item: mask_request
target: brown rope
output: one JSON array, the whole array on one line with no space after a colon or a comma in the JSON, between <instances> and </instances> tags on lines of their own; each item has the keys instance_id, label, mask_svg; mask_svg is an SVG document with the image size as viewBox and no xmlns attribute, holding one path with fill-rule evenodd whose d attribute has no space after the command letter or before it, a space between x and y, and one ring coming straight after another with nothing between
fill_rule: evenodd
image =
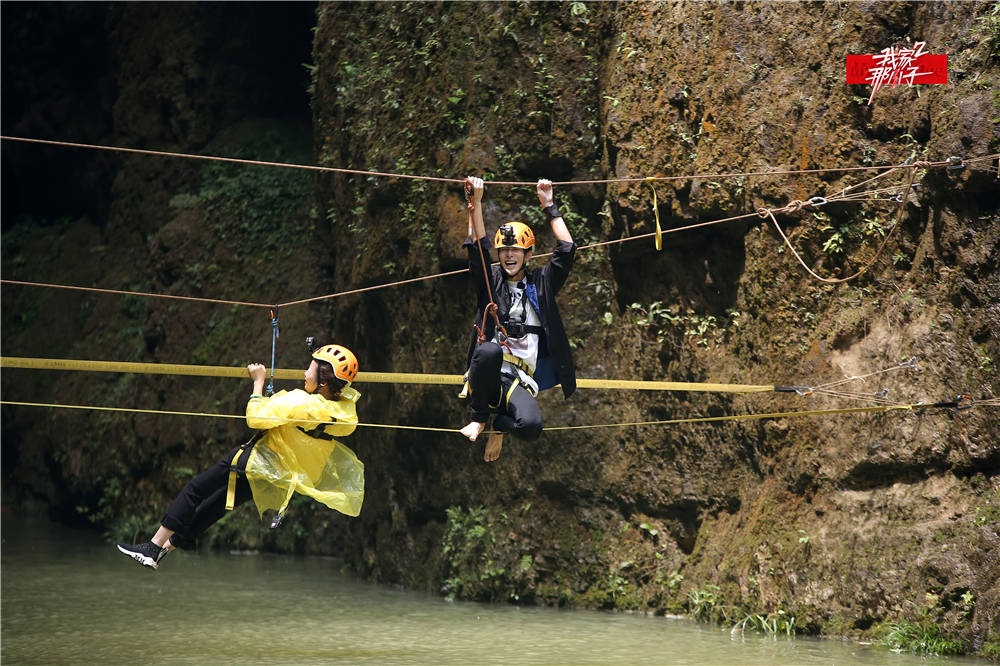
<instances>
[{"instance_id":1,"label":"brown rope","mask_svg":"<svg viewBox=\"0 0 1000 666\"><path fill-rule=\"evenodd\" d=\"M256 160L201 155L100 145L7 136L0 136L1 140L35 143L56 146L93 149L144 155L215 161L239 164L290 168L294 169L351 174L358 175L413 179L452 183L462 183L460 179L423 176L361 170L290 163L272 162Z\"/></svg>"},{"instance_id":2,"label":"brown rope","mask_svg":"<svg viewBox=\"0 0 1000 666\"><path fill-rule=\"evenodd\" d=\"M475 325L477 332L477 339L479 343L485 342L485 333L487 316L492 316L498 330L506 337L506 331L500 323L497 313L498 307L494 300L490 278L489 270L482 245L475 236L474 215L475 206L474 195L470 180L466 177L465 184L465 191L466 195L470 236L477 246L479 251L487 293L490 301L484 309L482 325Z\"/></svg>"},{"instance_id":3,"label":"brown rope","mask_svg":"<svg viewBox=\"0 0 1000 666\"><path fill-rule=\"evenodd\" d=\"M757 172L706 174L666 177L652 177L556 182L555 185L645 182L750 176L789 175L811 173L846 172L878 169L886 171L869 179L845 188L837 194L825 199L823 203L839 200L848 201L866 195L862 193L847 195L850 191L881 178L899 169L908 168L911 184L917 168L953 167L955 158L938 162L920 161L906 165L855 167ZM235 163L294 168L388 177L419 179L450 183L467 182L454 179L356 170L166 152L7 136L0 135L0 140L17 141L69 147L86 148L152 155L221 161ZM580 251L652 237L659 238L662 234L679 232L758 216L762 218L770 217L777 228L772 212L788 213L797 211L808 205L821 205L813 202L796 200L779 209L759 209L754 213L709 221L641 235L595 243L578 248ZM269 304L84 287L0 279L0 283L163 298L200 302L270 308L275 304ZM278 307L298 305L464 273L469 269L458 270L397 281L282 303ZM991 162L1000 158L1000 153L961 160L963 166ZM816 275L798 258L800 262L813 277L826 282L839 282L852 279L871 267L871 263L857 274L841 280L829 280ZM494 185L529 185L533 187L538 183L507 181L489 181ZM797 254L779 227L778 232L798 259ZM876 258L882 252L892 229L876 253ZM538 254L535 258L544 258L550 254ZM1000 177L1000 160L998 160L998 177ZM905 207L900 206L900 218ZM910 195L908 186L905 196Z\"/></svg>"},{"instance_id":4,"label":"brown rope","mask_svg":"<svg viewBox=\"0 0 1000 666\"><path fill-rule=\"evenodd\" d=\"M291 168L304 170L420 180L449 183L463 183L461 179L437 177L298 164L253 160L140 149L0 135L0 140L33 143L56 146L122 152L135 154L215 161L242 164ZM775 176L896 169L901 167L897 165L872 166L748 172L734 172L673 176L639 177L567 181L555 181L552 185L583 185L621 183L633 183L698 179L758 176ZM537 182L507 181L487 181L492 185L536 187ZM951 161L933 162L917 162L921 168L945 166L951 165ZM997 159L1000 154L991 155L965 160L964 164Z\"/></svg>"},{"instance_id":5,"label":"brown rope","mask_svg":"<svg viewBox=\"0 0 1000 666\"><path fill-rule=\"evenodd\" d=\"M908 177L899 206L896 220L883 239L871 261L866 264L853 274L843 278L825 278L819 275L811 269L806 264L783 231L774 216L774 212L789 212L800 209L807 202L793 201L781 209L760 209L757 214L764 219L769 217L784 242L800 265L814 278L824 283L833 284L843 283L854 279L862 275L869 270L880 257L895 229L899 227L904 213L908 196L911 189L917 168L915 164L908 167Z\"/></svg>"},{"instance_id":6,"label":"brown rope","mask_svg":"<svg viewBox=\"0 0 1000 666\"><path fill-rule=\"evenodd\" d=\"M267 304L219 299L205 298L146 292L140 292L56 284L4 279L0 279L0 284L5 284L40 287L56 288L61 289L102 293L121 295L140 296L189 301L228 305L235 305L268 308L274 307L274 304Z\"/></svg>"}]
</instances>

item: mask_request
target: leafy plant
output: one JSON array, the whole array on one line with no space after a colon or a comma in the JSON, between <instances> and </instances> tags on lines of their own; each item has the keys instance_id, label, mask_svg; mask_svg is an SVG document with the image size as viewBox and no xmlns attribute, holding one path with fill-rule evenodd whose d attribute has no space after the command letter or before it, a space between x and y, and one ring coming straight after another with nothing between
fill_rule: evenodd
<instances>
[{"instance_id":1,"label":"leafy plant","mask_svg":"<svg viewBox=\"0 0 1000 666\"><path fill-rule=\"evenodd\" d=\"M311 196L312 184L309 176L300 170L218 162L211 162L203 168L201 187L197 195L205 210L206 218L220 240L244 248L259 247L272 250L287 246L291 247L302 230L292 222ZM265 131L253 139L226 151L233 158L274 161L294 161L297 157L284 154L283 139L274 133ZM171 203L176 207L190 206L190 196L178 196Z\"/></svg>"},{"instance_id":2,"label":"leafy plant","mask_svg":"<svg viewBox=\"0 0 1000 666\"><path fill-rule=\"evenodd\" d=\"M717 594L719 590L718 586L710 584L702 588L694 590L688 594L689 607L691 616L696 620L705 622L712 621L714 617L714 613L718 600Z\"/></svg>"},{"instance_id":3,"label":"leafy plant","mask_svg":"<svg viewBox=\"0 0 1000 666\"><path fill-rule=\"evenodd\" d=\"M521 595L518 586L519 582L529 576L533 568L533 559L530 555L522 554L515 557L509 555L495 536L509 520L505 513L495 515L487 508L482 506L465 508L454 506L445 510L448 519L447 528L442 540L442 555L447 564L448 571L442 591L450 598L475 599L492 601L503 600L518 600Z\"/></svg>"},{"instance_id":4,"label":"leafy plant","mask_svg":"<svg viewBox=\"0 0 1000 666\"><path fill-rule=\"evenodd\" d=\"M939 626L928 621L919 624L904 622L890 624L888 632L883 640L884 644L893 651L933 655L954 655L963 654L964 650L959 642L944 637Z\"/></svg>"},{"instance_id":5,"label":"leafy plant","mask_svg":"<svg viewBox=\"0 0 1000 666\"><path fill-rule=\"evenodd\" d=\"M748 614L733 626L732 632L743 632L748 629L759 632L773 635L784 634L788 636L794 636L796 632L795 617L782 610L772 615L764 614Z\"/></svg>"}]
</instances>

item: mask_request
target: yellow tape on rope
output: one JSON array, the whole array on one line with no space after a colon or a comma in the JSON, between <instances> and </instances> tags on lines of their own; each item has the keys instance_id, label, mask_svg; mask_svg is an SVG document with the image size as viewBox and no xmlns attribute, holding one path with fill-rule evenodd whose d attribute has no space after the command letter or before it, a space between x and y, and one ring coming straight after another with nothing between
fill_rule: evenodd
<instances>
[{"instance_id":1,"label":"yellow tape on rope","mask_svg":"<svg viewBox=\"0 0 1000 666\"><path fill-rule=\"evenodd\" d=\"M588 379L582 378L577 380L577 387L584 388L622 389L673 391L752 393L759 392L770 392L775 390L774 385L753 385L683 382L600 379Z\"/></svg>"},{"instance_id":2,"label":"yellow tape on rope","mask_svg":"<svg viewBox=\"0 0 1000 666\"><path fill-rule=\"evenodd\" d=\"M174 364L31 358L27 357L0 357L0 368L13 368L73 371L116 372L140 374L162 374L238 378L247 378L247 369L222 366L206 366ZM774 385L752 385L709 383L600 379L582 379L577 380L577 387L598 389L750 393L774 391ZM387 383L448 385L463 386L462 375L405 373L360 372L354 383ZM298 380L303 379L303 370L274 369L274 378Z\"/></svg>"},{"instance_id":3,"label":"yellow tape on rope","mask_svg":"<svg viewBox=\"0 0 1000 666\"><path fill-rule=\"evenodd\" d=\"M144 374L165 374L195 376L240 378L245 380L248 376L246 367L207 366L175 364L57 359L49 359L22 357L0 357L0 367L30 369L74 371L113 372ZM462 385L462 377L457 375L359 372L356 383L413 383ZM303 380L304 369L275 369L274 377L279 379Z\"/></svg>"},{"instance_id":4,"label":"yellow tape on rope","mask_svg":"<svg viewBox=\"0 0 1000 666\"><path fill-rule=\"evenodd\" d=\"M662 250L662 232L659 213L657 192L653 183L655 182L655 178L649 176L646 180L652 190L653 196L653 206L655 217L655 248L658 252Z\"/></svg>"}]
</instances>

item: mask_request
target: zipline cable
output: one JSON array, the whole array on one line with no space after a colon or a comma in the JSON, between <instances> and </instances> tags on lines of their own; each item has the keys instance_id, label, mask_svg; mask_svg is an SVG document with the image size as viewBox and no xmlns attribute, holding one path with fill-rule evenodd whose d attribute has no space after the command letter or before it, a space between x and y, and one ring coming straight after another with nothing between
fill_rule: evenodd
<instances>
[{"instance_id":1,"label":"zipline cable","mask_svg":"<svg viewBox=\"0 0 1000 666\"><path fill-rule=\"evenodd\" d=\"M578 251L582 251L654 237L658 240L662 235L682 232L730 222L765 216L773 212L793 212L807 206L821 206L837 200L815 197L805 202L796 201L777 209L760 209L756 212L686 225L639 235L599 242L578 247ZM205 302L219 304L269 308L275 306L262 303L213 299L154 293L94 288L48 283L0 279L0 284L5 284L86 291L102 293ZM469 268L461 269L397 281L281 303L276 306L284 308L353 295L386 288L468 273ZM778 227L779 233L787 245L795 252L788 239ZM533 255L537 259L548 257L551 253ZM899 188L888 188L884 191L892 191Z\"/></svg>"},{"instance_id":2,"label":"zipline cable","mask_svg":"<svg viewBox=\"0 0 1000 666\"><path fill-rule=\"evenodd\" d=\"M885 172L861 183L846 187L841 192L829 197L813 197L806 201L794 201L781 208L762 208L753 213L678 227L662 231L659 227L659 214L656 210L657 228L651 233L596 243L580 247L580 251L654 237L659 251L661 235L665 233L675 233L755 217L770 217L783 240L804 268L815 278L825 282L841 282L855 278L873 265L887 244L889 234L884 238L873 260L860 271L850 277L834 280L823 278L807 267L777 223L773 214L794 212L806 206L820 206L837 201L850 201L898 190L898 186L869 193L855 193L848 195L849 191L862 184L872 182L899 169L909 169L910 180L902 193L896 192L897 203L905 204L917 168L945 167L950 170L963 168L967 165L997 160L1000 172L1000 153L967 159L953 157L937 162L925 161L892 166L803 170L799 171L692 175L672 177L652 177L590 181L571 181L553 184L562 185L607 182L645 182L651 185L655 202L656 191L652 184L656 180L701 179L758 175L783 175L816 172L880 169ZM261 303L150 293L2 279L1 284L55 288L116 294L267 308L305 304L410 283L466 273L468 269L458 270L377 285L274 305ZM315 167L229 158L216 158L178 153L140 150L12 137L0 136L0 139L85 148L126 151L147 154L208 159L260 165L324 169L391 177L402 177L466 183L462 180ZM533 183L507 182L490 182L497 185L536 185ZM905 205L900 205L897 220L890 231L899 225ZM545 258L548 254L538 254L535 258Z\"/></svg>"},{"instance_id":3,"label":"zipline cable","mask_svg":"<svg viewBox=\"0 0 1000 666\"><path fill-rule=\"evenodd\" d=\"M246 379L247 375L245 368L172 364L19 357L0 357L0 368L128 373L137 374L159 374ZM751 393L768 392L798 392L804 388L769 385L752 385L716 383L653 381L581 378L577 380L577 386L583 388L670 391ZM446 385L463 386L463 375L377 372L358 372L355 383L386 383ZM278 379L297 380L302 379L302 370L274 369L273 376Z\"/></svg>"},{"instance_id":4,"label":"zipline cable","mask_svg":"<svg viewBox=\"0 0 1000 666\"><path fill-rule=\"evenodd\" d=\"M961 406L957 401L945 401L934 403L922 403L798 411L734 414L730 415L601 424L544 427L543 431L560 431L672 425L789 418L808 416L824 416L903 411L912 412L925 409L967 409L973 406L998 406L996 399ZM79 405L0 400L0 405L93 411L116 412L173 416L205 417L238 420L245 420L245 415L218 414L214 413L142 409L131 408ZM438 427L372 423L358 423L356 427L366 427L431 432L460 433L458 429ZM313 421L301 421L305 423L316 423ZM297 422L282 419L283 422Z\"/></svg>"},{"instance_id":5,"label":"zipline cable","mask_svg":"<svg viewBox=\"0 0 1000 666\"><path fill-rule=\"evenodd\" d=\"M464 183L464 179L361 170L336 167L277 162L194 154L62 141L0 135L0 140L30 143L62 147L98 150L153 156L179 158L240 164L358 175L420 180L458 184ZM677 180L795 175L837 172L846 172L894 169L896 165L871 166L767 171L738 173L732 172L694 175L638 177L552 182L555 186L619 183L638 183L650 181L663 182ZM501 186L536 186L535 182L509 181L487 181L486 184ZM949 161L920 163L929 166L937 166L953 164ZM1000 155L987 156L991 161Z\"/></svg>"}]
</instances>

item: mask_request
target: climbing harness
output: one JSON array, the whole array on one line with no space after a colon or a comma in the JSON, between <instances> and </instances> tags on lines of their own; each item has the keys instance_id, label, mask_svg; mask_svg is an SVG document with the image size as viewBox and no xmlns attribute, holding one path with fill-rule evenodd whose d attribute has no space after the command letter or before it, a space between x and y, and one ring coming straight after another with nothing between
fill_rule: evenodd
<instances>
[{"instance_id":1,"label":"climbing harness","mask_svg":"<svg viewBox=\"0 0 1000 666\"><path fill-rule=\"evenodd\" d=\"M504 353L503 356L503 361L511 364L527 373L529 376L533 376L535 368L531 367L526 361L512 354Z\"/></svg>"},{"instance_id":2,"label":"climbing harness","mask_svg":"<svg viewBox=\"0 0 1000 666\"><path fill-rule=\"evenodd\" d=\"M256 431L248 440L237 449L231 461L227 488L226 505L225 507L227 511L232 511L235 506L235 497L238 474L245 474L245 466L254 446L264 436L264 431ZM242 457L242 467L239 465Z\"/></svg>"},{"instance_id":3,"label":"climbing harness","mask_svg":"<svg viewBox=\"0 0 1000 666\"><path fill-rule=\"evenodd\" d=\"M1000 178L1000 155L993 154L969 159L954 155L940 162L905 162L901 165L729 174L698 174L697 178L772 177L781 174L878 170L884 172L833 194L789 202L786 206L768 209L758 209L756 213L662 230L655 182L688 180L695 176L643 177L561 183L555 184L626 183L647 183L651 190L655 223L655 233L592 244L582 250L654 236L656 249L662 250L662 235L756 216L771 220L785 244L810 275L824 282L845 282L869 270L884 250L891 235L901 224L908 199L918 186L917 169L943 168L950 172L962 171L983 163L996 161L997 174ZM839 279L822 278L806 266L778 224L775 215L796 213L809 207L818 208L833 202L851 202L883 196L899 208L895 219L876 251L875 258L852 276ZM721 391L739 393L774 391L807 397L819 395L838 398L855 398L878 403L879 407L861 408L866 411L936 407L966 410L976 406L998 406L997 399L976 400L967 393L958 393L954 399L923 405L901 405L891 401L885 388L868 393L849 393L837 387L849 379L818 386L744 385L599 379L580 379L577 384L583 388L689 391ZM279 336L278 315L279 308L464 272L445 273L273 305L245 302L40 283L0 279L0 284L49 287L95 292L269 308L272 331L271 366L265 394L272 395L275 378L301 378L301 371L281 371L276 368L276 347ZM0 366L116 372L138 372L226 377L245 377L244 369L200 366L45 359L1 358ZM461 182L455 179L374 172L174 153L0 136L2 140L153 155L334 172L417 179L450 183ZM501 341L525 332L537 332L521 322L501 322L489 277L489 270L482 244L477 241L489 298L481 324L476 323L479 342L485 341L486 317L493 317ZM357 373L358 382L460 384L462 378L457 376L407 373ZM861 191L871 183L902 168L908 173L905 184ZM473 233L473 195L469 179L465 179L471 237ZM504 360L531 374L531 370L512 354L504 354ZM529 185L525 183L493 181L494 185ZM184 414L180 412L157 412L150 410L128 410L167 414ZM243 447L251 448L256 439L252 438ZM76 407L88 409L114 409L105 407ZM40 404L0 401L4 404ZM75 408L69 405L49 405L55 407ZM530 300L532 284L526 291Z\"/></svg>"}]
</instances>

